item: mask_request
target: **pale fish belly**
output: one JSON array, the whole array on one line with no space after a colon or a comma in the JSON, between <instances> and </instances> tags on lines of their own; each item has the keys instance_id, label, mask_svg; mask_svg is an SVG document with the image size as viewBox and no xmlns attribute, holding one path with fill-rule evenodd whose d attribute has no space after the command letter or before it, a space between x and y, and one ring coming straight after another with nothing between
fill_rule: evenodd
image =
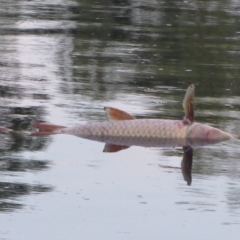
<instances>
[{"instance_id":1,"label":"pale fish belly","mask_svg":"<svg viewBox=\"0 0 240 240\"><path fill-rule=\"evenodd\" d=\"M184 145L186 136L186 129L189 126L182 121L169 120L147 119L140 119L138 120L112 121L91 123L78 126L77 127L67 128L59 130L59 133L71 134L79 137L102 142L123 145L153 146L157 146L162 145L167 146Z\"/></svg>"}]
</instances>

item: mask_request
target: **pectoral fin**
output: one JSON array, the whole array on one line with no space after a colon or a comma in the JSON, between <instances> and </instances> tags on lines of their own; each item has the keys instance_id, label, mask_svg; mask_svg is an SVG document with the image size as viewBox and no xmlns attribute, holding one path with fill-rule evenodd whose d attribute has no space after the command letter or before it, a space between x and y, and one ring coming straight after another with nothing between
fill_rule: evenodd
<instances>
[{"instance_id":1,"label":"pectoral fin","mask_svg":"<svg viewBox=\"0 0 240 240\"><path fill-rule=\"evenodd\" d=\"M136 119L133 116L121 110L115 108L109 107L104 107L104 109L109 120L131 120Z\"/></svg>"},{"instance_id":2,"label":"pectoral fin","mask_svg":"<svg viewBox=\"0 0 240 240\"><path fill-rule=\"evenodd\" d=\"M129 148L129 146L124 146L112 144L105 144L105 146L103 150L103 152L112 152L110 153L116 152Z\"/></svg>"},{"instance_id":3,"label":"pectoral fin","mask_svg":"<svg viewBox=\"0 0 240 240\"><path fill-rule=\"evenodd\" d=\"M194 98L195 88L194 84L191 84L188 88L185 95L183 102L183 106L185 114L185 120L189 120L191 122L195 121L194 120Z\"/></svg>"}]
</instances>

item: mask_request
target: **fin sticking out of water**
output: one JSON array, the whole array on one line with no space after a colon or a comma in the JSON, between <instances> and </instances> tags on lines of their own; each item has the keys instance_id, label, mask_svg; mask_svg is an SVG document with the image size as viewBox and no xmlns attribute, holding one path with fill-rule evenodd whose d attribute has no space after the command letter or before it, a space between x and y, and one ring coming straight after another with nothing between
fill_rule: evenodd
<instances>
[{"instance_id":1,"label":"fin sticking out of water","mask_svg":"<svg viewBox=\"0 0 240 240\"><path fill-rule=\"evenodd\" d=\"M194 98L195 88L194 84L191 84L188 88L185 95L183 102L183 106L185 114L184 120L190 120L188 121L193 122L194 120Z\"/></svg>"},{"instance_id":2,"label":"fin sticking out of water","mask_svg":"<svg viewBox=\"0 0 240 240\"><path fill-rule=\"evenodd\" d=\"M32 133L31 135L34 136L46 136L54 134L57 134L57 130L62 129L67 127L62 126L49 124L43 123L36 123L32 125L33 127L38 129L40 131Z\"/></svg>"},{"instance_id":3,"label":"fin sticking out of water","mask_svg":"<svg viewBox=\"0 0 240 240\"><path fill-rule=\"evenodd\" d=\"M131 120L136 119L133 116L121 110L115 108L109 107L104 107L104 109L109 120L116 120L114 121L123 120Z\"/></svg>"},{"instance_id":4,"label":"fin sticking out of water","mask_svg":"<svg viewBox=\"0 0 240 240\"><path fill-rule=\"evenodd\" d=\"M111 153L116 152L129 148L129 146L124 146L112 144L105 144L105 146L103 150L103 152L107 152Z\"/></svg>"}]
</instances>

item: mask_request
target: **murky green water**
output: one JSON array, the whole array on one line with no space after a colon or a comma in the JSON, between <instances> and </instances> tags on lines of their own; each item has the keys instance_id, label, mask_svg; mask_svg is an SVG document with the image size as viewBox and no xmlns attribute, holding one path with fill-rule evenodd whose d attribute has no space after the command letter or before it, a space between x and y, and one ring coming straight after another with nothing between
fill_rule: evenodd
<instances>
[{"instance_id":1,"label":"murky green water","mask_svg":"<svg viewBox=\"0 0 240 240\"><path fill-rule=\"evenodd\" d=\"M30 130L33 122L42 121L71 126L89 121L105 120L104 106L118 107L129 112L139 118L154 118L183 119L182 100L187 87L191 82L196 84L196 119L235 134L240 134L240 57L240 7L237 1L139 1L135 0L111 1L3 1L0 10L0 125L18 130ZM40 138L17 135L0 135L0 239L194 239L235 239L239 236L240 212L240 146L237 140L194 150L194 160L192 168L192 186L187 186L180 169L182 149L152 149L135 147L113 154L102 153L103 144L69 136L59 136Z\"/></svg>"}]
</instances>

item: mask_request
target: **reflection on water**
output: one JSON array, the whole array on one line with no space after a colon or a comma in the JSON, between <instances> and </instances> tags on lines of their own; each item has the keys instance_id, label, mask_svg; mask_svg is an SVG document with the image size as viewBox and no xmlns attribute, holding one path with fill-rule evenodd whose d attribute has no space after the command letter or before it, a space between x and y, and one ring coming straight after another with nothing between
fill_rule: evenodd
<instances>
[{"instance_id":1,"label":"reflection on water","mask_svg":"<svg viewBox=\"0 0 240 240\"><path fill-rule=\"evenodd\" d=\"M10 211L24 207L24 203L20 202L19 204L19 197L20 197L34 193L41 193L53 191L53 187L43 184L39 184L27 183L21 182L14 180L14 176L19 176L23 172L36 172L46 170L48 169L49 161L43 160L36 160L27 159L23 157L14 156L16 153L24 151L35 151L41 149L45 144L43 140L35 140L31 138L18 134L14 134L10 136L9 135L1 136L0 141L0 172L1 176L0 189L0 211Z\"/></svg>"},{"instance_id":2,"label":"reflection on water","mask_svg":"<svg viewBox=\"0 0 240 240\"><path fill-rule=\"evenodd\" d=\"M0 206L0 211L11 211L17 209L18 209L24 206L24 204L20 203L19 204L16 200L20 197L34 193L41 193L48 192L52 190L52 187L50 187L42 185L32 185L22 183L2 182L0 182L0 186L1 192L0 197L1 201Z\"/></svg>"},{"instance_id":3,"label":"reflection on water","mask_svg":"<svg viewBox=\"0 0 240 240\"><path fill-rule=\"evenodd\" d=\"M196 121L207 123L229 132L240 134L239 117L240 106L238 97L240 93L239 74L239 7L237 1L177 1L152 0L96 1L48 1L12 1L2 0L0 14L0 125L17 130L31 131L31 124L36 121L42 121L71 126L78 123L106 119L102 111L103 106L111 106L120 108L132 113L139 118L157 118L182 119L183 115L181 103L185 88L192 82L197 85L196 114ZM165 175L164 169L152 168L153 172L159 170L158 175L161 181L154 181L151 173L148 178L141 178L141 186L134 182L140 172L146 172L149 166L144 163L144 169L133 169L131 159L141 159L139 152L149 161L154 161L153 166L162 165L179 168L182 153L172 149L156 150L141 150L133 148L114 155L109 172L106 166L107 156L94 150L96 145L90 145L91 158L86 147L81 150L81 157L74 156L78 163L72 160L73 153L68 151L72 145L56 138L37 139L28 137L0 135L0 159L1 181L0 185L1 211L20 207L32 199L31 193L48 192L55 194L45 206L51 222L45 223L47 218L38 220L52 228L47 237L55 239L70 232L73 239L80 235L89 239L96 239L95 233L103 238L114 239L127 231L134 239L147 238L153 233L165 239L173 239L172 226L181 240L186 238L185 226L193 230L188 232L191 239L199 235L196 228L201 229L201 237L207 239L215 237L222 239L227 233L230 238L236 237L236 229L231 224L239 223L239 204L240 180L239 144L233 141L215 146L194 150L192 169L194 184L190 187L183 186L181 172ZM93 202L94 196L78 208L72 203L77 196L69 194L74 186L81 188L87 196L93 188L101 200ZM84 159L99 161L100 168L93 173L105 184L89 187L92 172L88 168L81 172L84 178L78 179ZM19 228L17 237L12 230L9 238L15 239L20 238L29 239L33 238L30 232L24 232L21 222L29 221L22 211L19 219L15 218L14 226ZM148 204L142 204L139 210L131 201L124 205L136 188L142 197L144 183L148 184L145 194ZM115 179L116 184L108 185L102 176L108 176L108 182L115 177L122 165L127 169L131 169L131 177L127 183L121 178ZM24 179L34 171L37 179L47 172L54 177L65 171L52 186L50 178L46 178L46 182L33 183L31 179ZM62 187L66 175L70 179L64 205L55 210L63 198L53 189ZM49 168L49 159L42 155L49 148L58 146L52 157L56 166ZM123 160L116 170L115 168L122 155L129 160L128 166ZM50 194L42 194L35 198L48 199ZM106 225L112 226L112 231L106 231ZM211 234L204 230L210 226L212 230ZM57 227L52 225L55 221L58 213ZM75 147L80 151L83 142ZM47 238L40 233L36 238ZM190 165L182 163L188 170ZM106 203L107 199L114 199L110 203ZM129 223L136 223L137 229ZM65 220L61 229L61 219ZM61 213L60 208L68 209ZM133 163L140 166L143 162ZM72 223L70 228L65 222ZM36 216L42 217L36 210ZM79 225L73 228L75 221ZM62 148L68 155L64 156ZM66 164L71 161L74 166ZM181 176L180 181L174 177ZM158 202L151 205L156 198ZM69 206L74 206L73 212ZM105 190L106 185L110 188Z\"/></svg>"}]
</instances>

